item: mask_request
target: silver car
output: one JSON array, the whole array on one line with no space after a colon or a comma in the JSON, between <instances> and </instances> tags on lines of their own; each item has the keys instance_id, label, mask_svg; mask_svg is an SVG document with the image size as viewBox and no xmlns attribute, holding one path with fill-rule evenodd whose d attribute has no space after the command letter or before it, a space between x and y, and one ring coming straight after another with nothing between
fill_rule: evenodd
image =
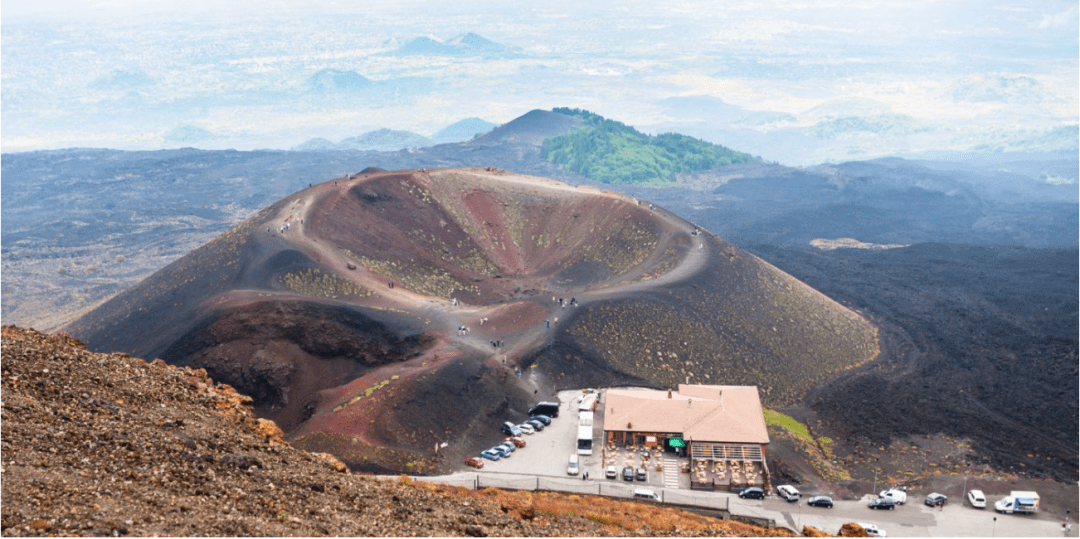
<instances>
[{"instance_id":1,"label":"silver car","mask_svg":"<svg viewBox=\"0 0 1080 539\"><path fill-rule=\"evenodd\" d=\"M782 497L789 502L794 502L799 500L801 496L800 492L791 485L781 485L777 487L777 491L780 495Z\"/></svg>"}]
</instances>

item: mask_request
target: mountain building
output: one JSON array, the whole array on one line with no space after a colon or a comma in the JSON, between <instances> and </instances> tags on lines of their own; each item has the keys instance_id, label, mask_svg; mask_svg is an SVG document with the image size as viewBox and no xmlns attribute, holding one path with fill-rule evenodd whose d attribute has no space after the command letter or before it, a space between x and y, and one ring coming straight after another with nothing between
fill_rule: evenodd
<instances>
[{"instance_id":1,"label":"mountain building","mask_svg":"<svg viewBox=\"0 0 1080 539\"><path fill-rule=\"evenodd\" d=\"M689 457L692 488L710 490L736 490L750 486L764 486L768 480L768 470L765 458L769 439L757 386L732 386L679 384L677 391L663 391L640 389L611 389L607 391L603 422L604 437L609 447L629 447L647 450L657 447Z\"/></svg>"}]
</instances>

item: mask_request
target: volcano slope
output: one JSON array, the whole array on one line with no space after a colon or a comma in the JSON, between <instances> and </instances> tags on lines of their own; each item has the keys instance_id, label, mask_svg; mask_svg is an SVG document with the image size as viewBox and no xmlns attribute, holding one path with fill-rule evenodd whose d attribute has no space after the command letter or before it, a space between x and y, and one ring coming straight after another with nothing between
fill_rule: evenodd
<instances>
[{"instance_id":1,"label":"volcano slope","mask_svg":"<svg viewBox=\"0 0 1080 539\"><path fill-rule=\"evenodd\" d=\"M869 322L780 270L665 211L630 197L492 169L373 171L322 183L283 199L72 323L66 330L94 350L124 353L207 370L213 378L253 397L256 413L278 423L295 446L333 453L356 470L445 472L460 456L489 445L502 421L523 419L530 404L560 388L630 384L665 388L684 382L758 385L767 405L792 404L830 375L878 357L877 330ZM439 457L433 455L434 445L449 442Z\"/></svg>"}]
</instances>

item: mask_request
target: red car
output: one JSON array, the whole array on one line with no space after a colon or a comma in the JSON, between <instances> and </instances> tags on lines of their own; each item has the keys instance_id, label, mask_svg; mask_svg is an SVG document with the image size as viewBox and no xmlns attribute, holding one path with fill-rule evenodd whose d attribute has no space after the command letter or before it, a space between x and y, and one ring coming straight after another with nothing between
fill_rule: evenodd
<instances>
[{"instance_id":1,"label":"red car","mask_svg":"<svg viewBox=\"0 0 1080 539\"><path fill-rule=\"evenodd\" d=\"M526 442L520 437L512 436L514 437L505 437L504 442L512 443L517 447L521 448L526 446Z\"/></svg>"},{"instance_id":2,"label":"red car","mask_svg":"<svg viewBox=\"0 0 1080 539\"><path fill-rule=\"evenodd\" d=\"M477 457L470 457L465 460L465 464L472 467L479 469L484 467L484 464L481 458Z\"/></svg>"}]
</instances>

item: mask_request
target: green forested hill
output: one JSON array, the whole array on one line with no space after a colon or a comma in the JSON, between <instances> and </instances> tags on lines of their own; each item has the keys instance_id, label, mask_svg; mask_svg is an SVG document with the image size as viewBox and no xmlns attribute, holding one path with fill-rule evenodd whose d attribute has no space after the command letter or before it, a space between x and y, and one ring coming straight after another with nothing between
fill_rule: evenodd
<instances>
[{"instance_id":1,"label":"green forested hill","mask_svg":"<svg viewBox=\"0 0 1080 539\"><path fill-rule=\"evenodd\" d=\"M674 183L676 173L691 172L734 163L762 161L757 157L694 138L673 133L667 133L654 136L644 134L627 125L584 110L556 107L553 112L581 118L588 127L545 140L542 149L543 157L591 180L606 183Z\"/></svg>"}]
</instances>

